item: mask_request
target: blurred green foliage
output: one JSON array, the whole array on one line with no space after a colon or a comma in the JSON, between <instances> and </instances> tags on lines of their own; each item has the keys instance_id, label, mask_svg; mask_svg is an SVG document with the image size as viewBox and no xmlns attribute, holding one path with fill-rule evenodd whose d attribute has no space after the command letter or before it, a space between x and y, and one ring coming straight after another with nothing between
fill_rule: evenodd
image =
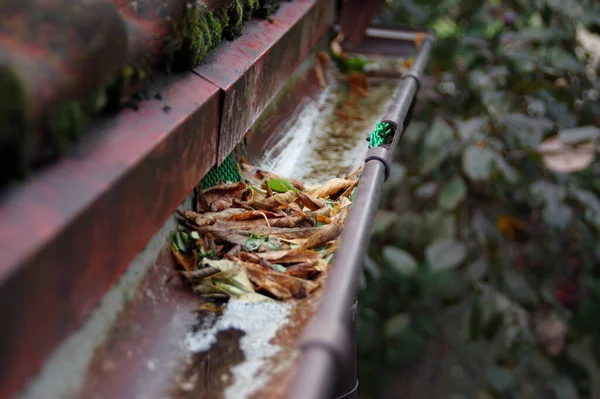
<instances>
[{"instance_id":1,"label":"blurred green foliage","mask_svg":"<svg viewBox=\"0 0 600 399\"><path fill-rule=\"evenodd\" d=\"M399 397L420 397L395 390L393 383L407 373L429 385L438 384L436 377L418 371L428 357L435 364L444 364L446 357L476 364L467 384L457 390L466 398L600 398L600 246L600 164L596 156L600 134L600 83L597 75L600 65L600 6L595 1L523 0L493 1L471 0L390 0L375 22L385 24L398 23L431 28L439 36L428 73L422 84L413 121L404 135L375 226L359 301L358 326L361 397L380 397L391 390Z\"/></svg>"}]
</instances>

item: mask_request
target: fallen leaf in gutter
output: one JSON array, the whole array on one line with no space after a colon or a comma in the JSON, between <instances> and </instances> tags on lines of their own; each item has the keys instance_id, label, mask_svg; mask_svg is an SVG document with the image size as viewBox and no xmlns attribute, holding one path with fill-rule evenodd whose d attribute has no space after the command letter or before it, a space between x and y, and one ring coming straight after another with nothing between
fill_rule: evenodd
<instances>
[{"instance_id":1,"label":"fallen leaf in gutter","mask_svg":"<svg viewBox=\"0 0 600 399\"><path fill-rule=\"evenodd\" d=\"M193 251L190 255L179 251L171 247L171 251L176 262L180 266L187 272L192 272L195 270L197 262L197 257L196 252Z\"/></svg>"},{"instance_id":2,"label":"fallen leaf in gutter","mask_svg":"<svg viewBox=\"0 0 600 399\"><path fill-rule=\"evenodd\" d=\"M201 227L205 226L210 225L219 220L225 220L230 218L233 216L243 214L248 212L244 209L234 208L230 208L225 210L218 212L197 213L192 211L185 211L181 213L182 216L189 220L193 221L197 226Z\"/></svg>"},{"instance_id":3,"label":"fallen leaf in gutter","mask_svg":"<svg viewBox=\"0 0 600 399\"><path fill-rule=\"evenodd\" d=\"M343 191L344 191L354 184L355 182L348 180L340 178L335 178L328 181L321 186L309 192L316 197L321 198L330 198Z\"/></svg>"},{"instance_id":4,"label":"fallen leaf in gutter","mask_svg":"<svg viewBox=\"0 0 600 399\"><path fill-rule=\"evenodd\" d=\"M311 280L327 269L329 265L328 262L323 259L317 259L312 261L299 264L288 267L285 273L291 276L304 279Z\"/></svg>"},{"instance_id":5,"label":"fallen leaf in gutter","mask_svg":"<svg viewBox=\"0 0 600 399\"><path fill-rule=\"evenodd\" d=\"M247 272L250 279L259 289L264 289L276 296L282 299L287 299L287 293L289 292L291 297L298 299L304 298L319 287L319 283L313 281L305 280L274 271L265 269L264 267L255 264L240 261L240 263Z\"/></svg>"},{"instance_id":6,"label":"fallen leaf in gutter","mask_svg":"<svg viewBox=\"0 0 600 399\"><path fill-rule=\"evenodd\" d=\"M284 217L287 215L281 211L274 212L266 211L244 211L245 212L237 213L226 219L228 221L236 221L249 220L264 219L265 217L270 218Z\"/></svg>"},{"instance_id":7,"label":"fallen leaf in gutter","mask_svg":"<svg viewBox=\"0 0 600 399\"><path fill-rule=\"evenodd\" d=\"M269 210L273 210L278 208L282 206L286 206L295 201L298 197L298 193L294 191L287 191L289 192L276 194L272 196L261 201L252 201L244 203L243 204L252 208L259 209Z\"/></svg>"},{"instance_id":8,"label":"fallen leaf in gutter","mask_svg":"<svg viewBox=\"0 0 600 399\"><path fill-rule=\"evenodd\" d=\"M312 211L316 211L323 208L327 207L325 203L321 200L317 198L317 197L307 193L300 192L298 193L299 197L298 199L302 204L303 206L311 210Z\"/></svg>"},{"instance_id":9,"label":"fallen leaf in gutter","mask_svg":"<svg viewBox=\"0 0 600 399\"><path fill-rule=\"evenodd\" d=\"M213 212L218 212L230 207L233 199L241 195L243 191L248 187L242 182L217 185L202 191L198 195L197 201L198 209L201 209L206 212L212 211Z\"/></svg>"},{"instance_id":10,"label":"fallen leaf in gutter","mask_svg":"<svg viewBox=\"0 0 600 399\"><path fill-rule=\"evenodd\" d=\"M335 240L341 233L343 231L345 220L349 211L349 207L345 207L339 213L331 224L322 227L320 231L318 231L309 237L303 245L304 248L310 249L319 247L324 245L330 241Z\"/></svg>"}]
</instances>

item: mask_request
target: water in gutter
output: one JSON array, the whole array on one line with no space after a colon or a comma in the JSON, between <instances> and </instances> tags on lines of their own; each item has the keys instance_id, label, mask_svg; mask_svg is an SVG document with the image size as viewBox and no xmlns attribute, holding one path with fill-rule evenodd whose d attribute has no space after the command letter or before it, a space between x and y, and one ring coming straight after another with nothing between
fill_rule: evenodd
<instances>
[{"instance_id":1,"label":"water in gutter","mask_svg":"<svg viewBox=\"0 0 600 399\"><path fill-rule=\"evenodd\" d=\"M250 157L257 168L302 181L308 185L319 184L334 177L347 175L363 164L367 148L366 138L383 115L398 83L398 79L371 79L367 96L358 100L350 116L345 105L348 100L348 85L343 76L336 78L330 76L328 86L315 98L305 98L286 123L281 124L259 152L260 156ZM282 331L293 330L297 333L302 327L297 319L298 308L303 308L302 312L312 313L312 306L320 296L320 291L307 301L247 303L231 301L220 316L204 318L198 329L188 334L184 346L197 357L213 358L220 356L216 346L219 340L225 340L227 345L237 347L243 355L243 360L236 362L226 371L213 369L202 370L202 376L192 378L193 385L201 385L206 378L219 380L224 398L236 398L259 397L266 384L271 388L273 377L282 378L289 370L275 366L286 359L294 359L298 349L281 338ZM186 380L179 385L183 389L192 392L204 392L207 387L193 386ZM241 333L234 335L224 335L220 333L234 331Z\"/></svg>"}]
</instances>

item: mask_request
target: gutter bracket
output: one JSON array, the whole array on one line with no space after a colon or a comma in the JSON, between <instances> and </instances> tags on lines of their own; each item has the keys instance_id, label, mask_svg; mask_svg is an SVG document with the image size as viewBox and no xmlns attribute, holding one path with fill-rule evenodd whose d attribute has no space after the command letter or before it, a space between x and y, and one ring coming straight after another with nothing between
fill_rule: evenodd
<instances>
[{"instance_id":1,"label":"gutter bracket","mask_svg":"<svg viewBox=\"0 0 600 399\"><path fill-rule=\"evenodd\" d=\"M382 147L377 147L369 150L365 159L365 164L371 161L377 161L381 162L384 166L385 170L385 174L384 181L387 181L389 177L391 169L389 163L389 150Z\"/></svg>"},{"instance_id":2,"label":"gutter bracket","mask_svg":"<svg viewBox=\"0 0 600 399\"><path fill-rule=\"evenodd\" d=\"M332 320L321 320L314 320L311 328L306 329L299 346L302 352L312 349L321 349L332 354L340 370L346 361L348 344L350 344L350 338L348 330L344 323L340 323ZM330 332L329 334L321 334L322 330Z\"/></svg>"}]
</instances>

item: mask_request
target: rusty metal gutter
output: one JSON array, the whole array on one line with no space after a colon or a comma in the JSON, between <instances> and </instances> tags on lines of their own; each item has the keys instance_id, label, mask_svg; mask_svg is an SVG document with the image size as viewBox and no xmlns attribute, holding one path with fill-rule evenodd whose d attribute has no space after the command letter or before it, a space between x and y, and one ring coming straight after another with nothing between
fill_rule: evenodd
<instances>
[{"instance_id":1,"label":"rusty metal gutter","mask_svg":"<svg viewBox=\"0 0 600 399\"><path fill-rule=\"evenodd\" d=\"M48 358L59 349L65 340L86 322L103 297L128 268L129 264L177 207L191 192L208 170L217 163L234 141L238 142L291 74L324 36L335 17L333 0L298 0L282 3L280 10L271 20L253 20L248 22L245 34L238 40L225 44L212 55L206 64L222 65L222 72L229 72L230 81L218 81L208 67L157 79L148 89L149 97L135 109L126 109L97 123L76 150L23 184L2 192L0 199L0 318L6 327L0 330L0 397L11 397L20 391L42 368ZM262 90L253 90L249 83L262 82ZM234 104L234 110L224 110L226 104Z\"/></svg>"},{"instance_id":2,"label":"rusty metal gutter","mask_svg":"<svg viewBox=\"0 0 600 399\"><path fill-rule=\"evenodd\" d=\"M393 144L372 149L368 151L361 177L346 227L341 237L341 244L336 254L331 272L317 312L305 331L300 344L302 351L298 370L288 397L292 399L329 399L333 397L355 397L358 386L355 367L354 318L355 297L363 261L363 256L367 248L373 220L377 207L383 184L388 178L396 147L408 122L408 115L419 87L419 79L428 61L433 44L433 37L427 36L408 74L404 78L397 91L393 104L383 120L395 126Z\"/></svg>"}]
</instances>

